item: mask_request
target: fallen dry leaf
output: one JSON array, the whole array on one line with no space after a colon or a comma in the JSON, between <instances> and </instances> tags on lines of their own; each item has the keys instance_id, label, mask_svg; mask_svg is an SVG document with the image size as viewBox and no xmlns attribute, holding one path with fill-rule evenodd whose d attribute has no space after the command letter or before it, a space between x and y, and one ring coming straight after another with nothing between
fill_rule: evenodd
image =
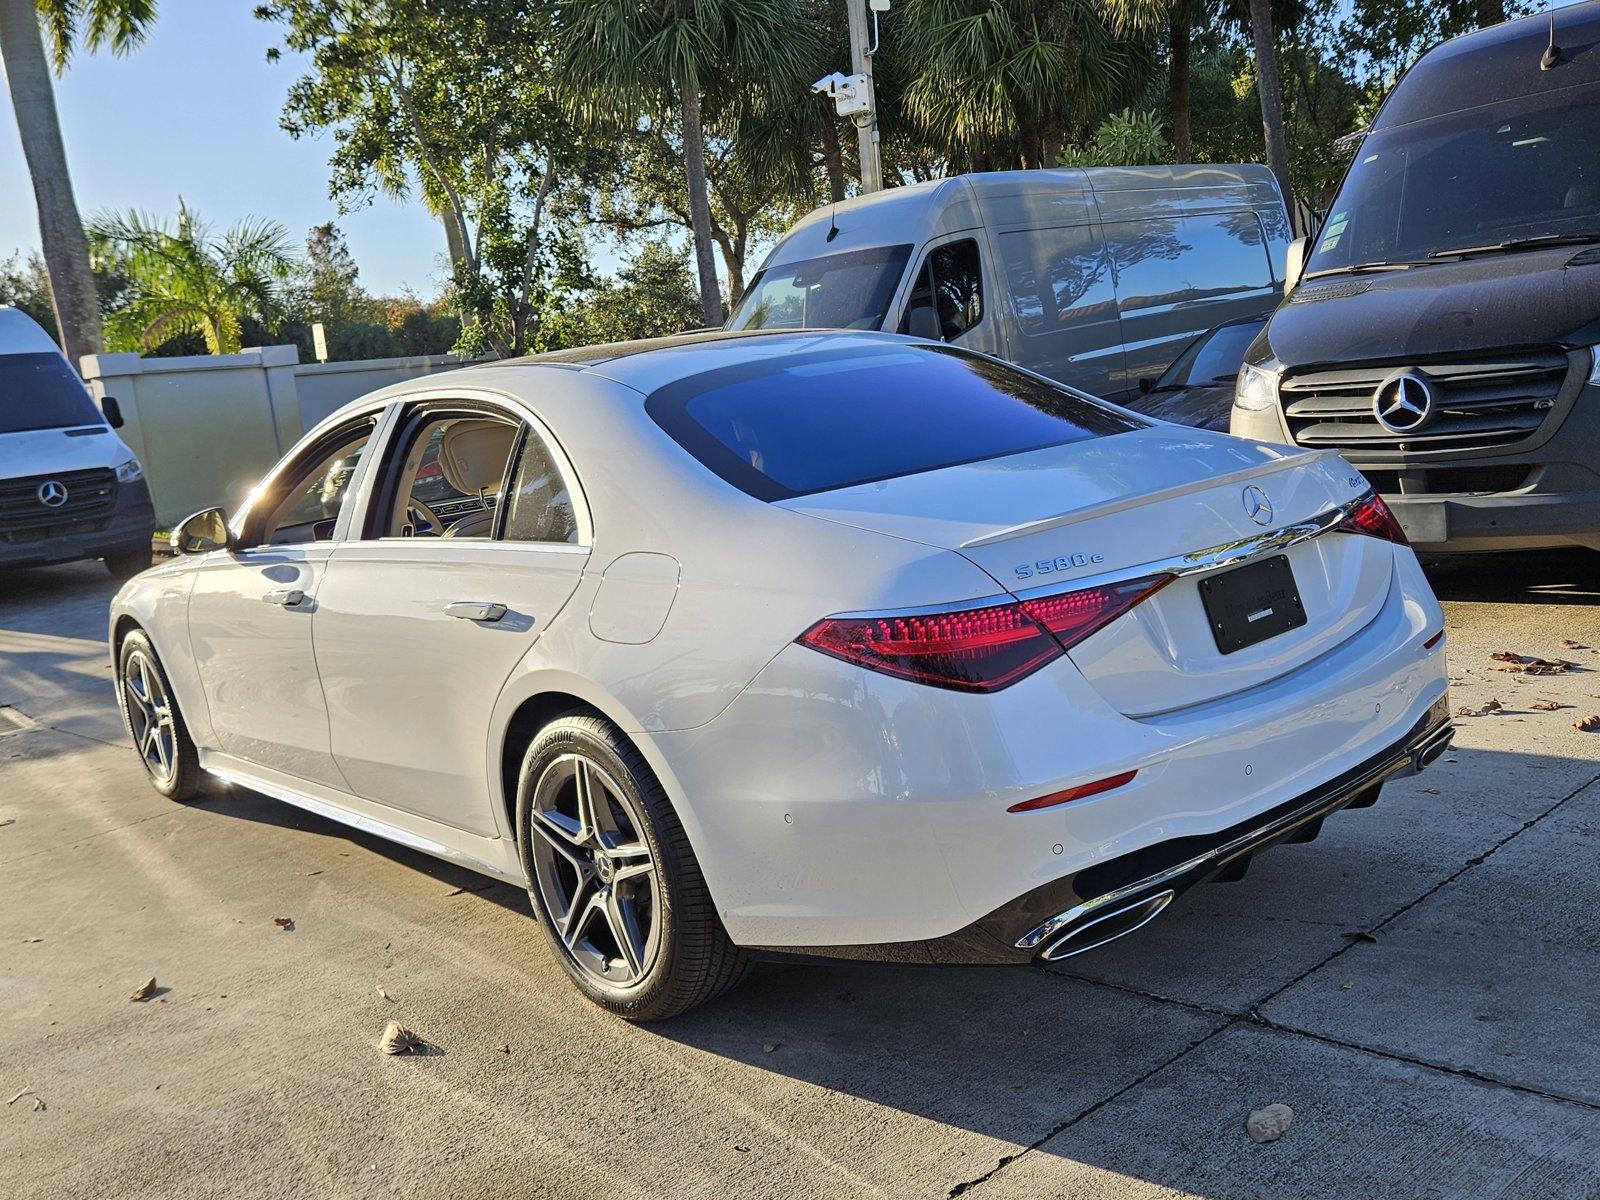
<instances>
[{"instance_id":1,"label":"fallen dry leaf","mask_svg":"<svg viewBox=\"0 0 1600 1200\"><path fill-rule=\"evenodd\" d=\"M1540 711L1556 711L1569 706L1557 701L1548 699L1543 699L1532 702L1529 706L1530 709Z\"/></svg>"},{"instance_id":2,"label":"fallen dry leaf","mask_svg":"<svg viewBox=\"0 0 1600 1200\"><path fill-rule=\"evenodd\" d=\"M15 818L11 818L0 818L0 827L10 826L8 825L15 823Z\"/></svg>"},{"instance_id":3,"label":"fallen dry leaf","mask_svg":"<svg viewBox=\"0 0 1600 1200\"><path fill-rule=\"evenodd\" d=\"M283 930L288 931L292 931L295 927L295 923L293 917L275 917L273 920L274 925Z\"/></svg>"},{"instance_id":4,"label":"fallen dry leaf","mask_svg":"<svg viewBox=\"0 0 1600 1200\"><path fill-rule=\"evenodd\" d=\"M411 1030L391 1020L386 1026L375 1046L381 1052L388 1055L396 1055L408 1053L422 1045L421 1039Z\"/></svg>"},{"instance_id":5,"label":"fallen dry leaf","mask_svg":"<svg viewBox=\"0 0 1600 1200\"><path fill-rule=\"evenodd\" d=\"M1454 715L1460 717L1474 717L1481 715L1477 709L1463 706L1458 708Z\"/></svg>"},{"instance_id":6,"label":"fallen dry leaf","mask_svg":"<svg viewBox=\"0 0 1600 1200\"><path fill-rule=\"evenodd\" d=\"M45 940L41 937L30 937L22 939L22 944L39 944Z\"/></svg>"},{"instance_id":7,"label":"fallen dry leaf","mask_svg":"<svg viewBox=\"0 0 1600 1200\"><path fill-rule=\"evenodd\" d=\"M1486 713L1500 711L1503 709L1503 705L1498 698L1492 698L1482 706L1481 712Z\"/></svg>"},{"instance_id":8,"label":"fallen dry leaf","mask_svg":"<svg viewBox=\"0 0 1600 1200\"><path fill-rule=\"evenodd\" d=\"M1574 722L1572 728L1580 732L1591 732L1600 728L1600 714L1592 714Z\"/></svg>"},{"instance_id":9,"label":"fallen dry leaf","mask_svg":"<svg viewBox=\"0 0 1600 1200\"><path fill-rule=\"evenodd\" d=\"M1590 647L1584 644L1571 639L1564 639L1562 643L1563 648L1576 650L1581 649L1589 649Z\"/></svg>"},{"instance_id":10,"label":"fallen dry leaf","mask_svg":"<svg viewBox=\"0 0 1600 1200\"><path fill-rule=\"evenodd\" d=\"M383 987L380 985L376 987L377 994L386 1001L393 1002L392 999Z\"/></svg>"},{"instance_id":11,"label":"fallen dry leaf","mask_svg":"<svg viewBox=\"0 0 1600 1200\"><path fill-rule=\"evenodd\" d=\"M26 1096L35 1094L32 1088L25 1088L17 1093L9 1099L6 1103L8 1107L12 1105L18 1100Z\"/></svg>"},{"instance_id":12,"label":"fallen dry leaf","mask_svg":"<svg viewBox=\"0 0 1600 1200\"><path fill-rule=\"evenodd\" d=\"M128 998L132 1001L145 1001L153 995L157 987L157 980L153 976L133 991Z\"/></svg>"},{"instance_id":13,"label":"fallen dry leaf","mask_svg":"<svg viewBox=\"0 0 1600 1200\"><path fill-rule=\"evenodd\" d=\"M509 1055L511 1051L511 1048L508 1043L503 1043L498 1047L501 1053Z\"/></svg>"}]
</instances>

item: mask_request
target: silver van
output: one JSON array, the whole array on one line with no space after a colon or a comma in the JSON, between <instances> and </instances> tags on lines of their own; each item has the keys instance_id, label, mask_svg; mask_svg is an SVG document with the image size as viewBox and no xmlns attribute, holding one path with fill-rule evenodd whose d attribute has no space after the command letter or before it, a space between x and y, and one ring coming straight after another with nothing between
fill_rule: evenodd
<instances>
[{"instance_id":1,"label":"silver van","mask_svg":"<svg viewBox=\"0 0 1600 1200\"><path fill-rule=\"evenodd\" d=\"M880 191L816 210L798 222L768 256L727 322L730 328L841 328L890 330L949 341L1003 358L1091 393L1120 401L1138 393L1140 380L1153 380L1201 333L1224 322L1268 313L1279 301L1290 223L1271 171L1258 165L1187 165L1175 167L1060 169L972 174Z\"/></svg>"}]
</instances>

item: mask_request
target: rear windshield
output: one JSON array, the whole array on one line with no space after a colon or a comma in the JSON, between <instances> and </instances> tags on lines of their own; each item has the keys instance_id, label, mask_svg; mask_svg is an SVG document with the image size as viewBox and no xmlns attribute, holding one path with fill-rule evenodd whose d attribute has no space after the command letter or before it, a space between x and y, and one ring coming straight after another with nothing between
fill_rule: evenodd
<instances>
[{"instance_id":1,"label":"rear windshield","mask_svg":"<svg viewBox=\"0 0 1600 1200\"><path fill-rule=\"evenodd\" d=\"M778 500L1105 436L1147 426L1140 418L1104 406L1089 397L999 363L946 347L886 343L777 357L715 370L670 384L648 397L646 410L683 447L719 476L759 499Z\"/></svg>"},{"instance_id":2,"label":"rear windshield","mask_svg":"<svg viewBox=\"0 0 1600 1200\"><path fill-rule=\"evenodd\" d=\"M81 381L61 355L48 352L15 354L0 354L0 433L104 424L101 413Z\"/></svg>"},{"instance_id":3,"label":"rear windshield","mask_svg":"<svg viewBox=\"0 0 1600 1200\"><path fill-rule=\"evenodd\" d=\"M731 329L816 328L880 329L912 249L909 244L849 251L767 267L755 277L726 326Z\"/></svg>"}]
</instances>

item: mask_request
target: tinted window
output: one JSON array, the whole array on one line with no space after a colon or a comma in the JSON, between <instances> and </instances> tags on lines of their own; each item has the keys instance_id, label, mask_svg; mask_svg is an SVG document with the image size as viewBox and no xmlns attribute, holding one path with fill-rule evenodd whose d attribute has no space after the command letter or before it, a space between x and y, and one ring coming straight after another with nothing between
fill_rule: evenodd
<instances>
[{"instance_id":1,"label":"tinted window","mask_svg":"<svg viewBox=\"0 0 1600 1200\"><path fill-rule=\"evenodd\" d=\"M0 433L104 424L101 413L79 378L61 355L48 352L0 355Z\"/></svg>"},{"instance_id":2,"label":"tinted window","mask_svg":"<svg viewBox=\"0 0 1600 1200\"><path fill-rule=\"evenodd\" d=\"M1116 288L1122 312L1165 307L1182 302L1271 287L1273 282L1263 229L1253 211L1144 221L1110 223L1103 227L1116 270Z\"/></svg>"},{"instance_id":3,"label":"tinted window","mask_svg":"<svg viewBox=\"0 0 1600 1200\"><path fill-rule=\"evenodd\" d=\"M336 434L311 449L284 475L268 528L263 530L259 541L274 544L289 544L329 539L374 428L372 420L364 420L341 435Z\"/></svg>"},{"instance_id":4,"label":"tinted window","mask_svg":"<svg viewBox=\"0 0 1600 1200\"><path fill-rule=\"evenodd\" d=\"M726 326L731 329L784 328L821 328L880 329L913 247L901 245L852 251L770 266L758 273Z\"/></svg>"},{"instance_id":5,"label":"tinted window","mask_svg":"<svg viewBox=\"0 0 1600 1200\"><path fill-rule=\"evenodd\" d=\"M1217 328L1197 338L1172 365L1159 382L1159 387L1201 385L1233 379L1238 373L1245 351L1266 322L1262 319Z\"/></svg>"},{"instance_id":6,"label":"tinted window","mask_svg":"<svg viewBox=\"0 0 1600 1200\"><path fill-rule=\"evenodd\" d=\"M1110 263L1102 240L1093 227L1081 227L1020 231L1002 235L999 240L1007 283L1017 309L1019 326L1024 333L1039 335L1064 326L1114 317L1115 300Z\"/></svg>"},{"instance_id":7,"label":"tinted window","mask_svg":"<svg viewBox=\"0 0 1600 1200\"><path fill-rule=\"evenodd\" d=\"M571 497L563 478L542 440L530 430L526 429L506 507L505 523L502 536L505 540L566 543L576 543L578 539Z\"/></svg>"},{"instance_id":8,"label":"tinted window","mask_svg":"<svg viewBox=\"0 0 1600 1200\"><path fill-rule=\"evenodd\" d=\"M1308 274L1368 262L1425 260L1430 253L1546 234L1600 234L1600 99L1576 100L1565 90L1546 96L1454 114L1375 133L1364 140L1307 265Z\"/></svg>"},{"instance_id":9,"label":"tinted window","mask_svg":"<svg viewBox=\"0 0 1600 1200\"><path fill-rule=\"evenodd\" d=\"M768 359L693 376L655 392L646 403L650 415L704 465L753 496L774 500L1009 455L1144 427L1139 419L1108 409L1082 395L986 359L930 345L882 344Z\"/></svg>"},{"instance_id":10,"label":"tinted window","mask_svg":"<svg viewBox=\"0 0 1600 1200\"><path fill-rule=\"evenodd\" d=\"M933 307L938 315L943 340L952 341L980 322L983 314L982 273L978 244L972 238L932 249L925 257L906 305L899 332L910 333L911 312L920 307Z\"/></svg>"}]
</instances>

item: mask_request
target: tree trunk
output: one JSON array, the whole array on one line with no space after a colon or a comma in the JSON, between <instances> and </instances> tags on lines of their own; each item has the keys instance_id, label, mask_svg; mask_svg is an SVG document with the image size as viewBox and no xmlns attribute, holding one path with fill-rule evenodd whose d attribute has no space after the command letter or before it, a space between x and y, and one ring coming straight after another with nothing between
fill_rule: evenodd
<instances>
[{"instance_id":1,"label":"tree trunk","mask_svg":"<svg viewBox=\"0 0 1600 1200\"><path fill-rule=\"evenodd\" d=\"M721 326L724 318L714 259L704 153L705 149L699 96L684 88L681 103L685 160L694 248L704 323L711 327Z\"/></svg>"},{"instance_id":2,"label":"tree trunk","mask_svg":"<svg viewBox=\"0 0 1600 1200\"><path fill-rule=\"evenodd\" d=\"M63 348L74 368L81 370L80 356L104 350L99 302L90 265L88 246L72 189L35 0L0 0L0 52L35 196L43 251Z\"/></svg>"},{"instance_id":3,"label":"tree trunk","mask_svg":"<svg viewBox=\"0 0 1600 1200\"><path fill-rule=\"evenodd\" d=\"M1277 63L1274 28L1269 0L1248 0L1254 46L1258 93L1262 115L1267 164L1277 178L1285 206L1292 215L1294 211L1288 164L1281 87Z\"/></svg>"},{"instance_id":4,"label":"tree trunk","mask_svg":"<svg viewBox=\"0 0 1600 1200\"><path fill-rule=\"evenodd\" d=\"M825 118L822 139L823 154L829 186L830 202L837 204L845 198L845 176L842 151L836 121L830 116Z\"/></svg>"},{"instance_id":5,"label":"tree trunk","mask_svg":"<svg viewBox=\"0 0 1600 1200\"><path fill-rule=\"evenodd\" d=\"M1476 8L1478 28L1486 28L1506 21L1507 15L1503 0L1477 0Z\"/></svg>"},{"instance_id":6,"label":"tree trunk","mask_svg":"<svg viewBox=\"0 0 1600 1200\"><path fill-rule=\"evenodd\" d=\"M1175 0L1169 11L1169 87L1168 91L1174 164L1188 163L1194 160L1190 119L1191 37L1192 30L1189 6L1184 0Z\"/></svg>"}]
</instances>

